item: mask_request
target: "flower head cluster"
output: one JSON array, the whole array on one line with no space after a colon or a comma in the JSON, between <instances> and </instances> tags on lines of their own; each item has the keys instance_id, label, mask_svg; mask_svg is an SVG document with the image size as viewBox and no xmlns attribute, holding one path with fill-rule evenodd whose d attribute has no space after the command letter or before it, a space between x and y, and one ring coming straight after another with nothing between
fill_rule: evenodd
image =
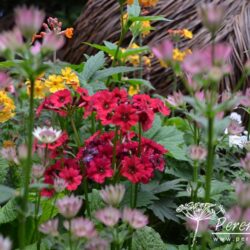
<instances>
[{"instance_id":1,"label":"flower head cluster","mask_svg":"<svg viewBox=\"0 0 250 250\"><path fill-rule=\"evenodd\" d=\"M165 164L164 155L167 151L164 147L146 138L142 138L139 155L139 143L134 133L125 133L120 136L122 136L121 143L117 143L116 147L117 157L117 164L120 175L135 183L147 183L154 175L154 170L163 171ZM107 132L100 135L99 132L95 134L86 142L86 146L80 149L76 157L85 164L86 168L87 177L98 183L103 183L106 178L111 178L114 174L114 170L112 167L114 131Z\"/></svg>"},{"instance_id":2,"label":"flower head cluster","mask_svg":"<svg viewBox=\"0 0 250 250\"><path fill-rule=\"evenodd\" d=\"M15 105L13 101L7 94L5 91L1 91L0 89L0 123L2 123L7 121L12 118L15 114Z\"/></svg>"},{"instance_id":3,"label":"flower head cluster","mask_svg":"<svg viewBox=\"0 0 250 250\"><path fill-rule=\"evenodd\" d=\"M143 7L153 7L157 4L159 0L139 0L139 4ZM134 3L134 0L127 0L127 2L130 6L131 5Z\"/></svg>"}]
</instances>

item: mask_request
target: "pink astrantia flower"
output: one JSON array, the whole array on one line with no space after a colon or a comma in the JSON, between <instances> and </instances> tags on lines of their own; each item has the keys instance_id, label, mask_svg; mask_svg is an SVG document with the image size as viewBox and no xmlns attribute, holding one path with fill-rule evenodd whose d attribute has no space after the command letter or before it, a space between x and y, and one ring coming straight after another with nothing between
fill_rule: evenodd
<instances>
[{"instance_id":1,"label":"pink astrantia flower","mask_svg":"<svg viewBox=\"0 0 250 250\"><path fill-rule=\"evenodd\" d=\"M15 22L17 26L26 38L30 38L36 33L40 30L42 24L45 17L45 13L42 11L33 6L32 7L28 7L24 6L23 7L19 7L15 9Z\"/></svg>"},{"instance_id":2,"label":"pink astrantia flower","mask_svg":"<svg viewBox=\"0 0 250 250\"><path fill-rule=\"evenodd\" d=\"M3 90L7 92L14 93L15 91L15 90L12 79L11 78L6 72L0 72L0 90Z\"/></svg>"},{"instance_id":3,"label":"pink astrantia flower","mask_svg":"<svg viewBox=\"0 0 250 250\"><path fill-rule=\"evenodd\" d=\"M136 209L126 208L124 208L122 216L122 220L127 223L133 228L135 229L139 229L145 227L148 223L148 218L143 213Z\"/></svg>"},{"instance_id":4,"label":"pink astrantia flower","mask_svg":"<svg viewBox=\"0 0 250 250\"><path fill-rule=\"evenodd\" d=\"M60 49L64 44L65 40L63 36L58 35L53 32L51 32L49 33L44 35L42 43L41 49L47 51L55 51Z\"/></svg>"},{"instance_id":5,"label":"pink astrantia flower","mask_svg":"<svg viewBox=\"0 0 250 250\"><path fill-rule=\"evenodd\" d=\"M109 243L105 240L101 238L97 237L99 238L94 238L87 243L85 247L86 250L108 250L109 248Z\"/></svg>"},{"instance_id":6,"label":"pink astrantia flower","mask_svg":"<svg viewBox=\"0 0 250 250\"><path fill-rule=\"evenodd\" d=\"M100 195L103 201L107 204L112 206L116 206L120 204L121 200L122 200L125 193L125 188L124 186L120 184L116 184L116 185L113 186L113 185L106 186L104 189L100 190Z\"/></svg>"},{"instance_id":7,"label":"pink astrantia flower","mask_svg":"<svg viewBox=\"0 0 250 250\"><path fill-rule=\"evenodd\" d=\"M45 234L51 235L53 236L57 236L59 234L58 231L58 219L52 219L54 220L50 220L40 225L39 230L41 232Z\"/></svg>"},{"instance_id":8,"label":"pink astrantia flower","mask_svg":"<svg viewBox=\"0 0 250 250\"><path fill-rule=\"evenodd\" d=\"M112 207L108 207L97 211L95 215L96 218L104 224L111 227L117 224L121 216L120 211L117 209Z\"/></svg>"},{"instance_id":9,"label":"pink astrantia flower","mask_svg":"<svg viewBox=\"0 0 250 250\"><path fill-rule=\"evenodd\" d=\"M167 61L172 60L173 52L173 45L171 41L167 39L156 45L153 48L152 46L152 51L157 58L161 61Z\"/></svg>"},{"instance_id":10,"label":"pink astrantia flower","mask_svg":"<svg viewBox=\"0 0 250 250\"><path fill-rule=\"evenodd\" d=\"M250 173L250 153L247 153L246 157L240 161L241 165L246 171Z\"/></svg>"},{"instance_id":11,"label":"pink astrantia flower","mask_svg":"<svg viewBox=\"0 0 250 250\"><path fill-rule=\"evenodd\" d=\"M56 205L56 206L58 209L60 214L61 214L66 218L71 218L75 216L79 211L82 205L82 201L80 198L76 197L73 195L69 196L65 196L64 198L57 200Z\"/></svg>"},{"instance_id":12,"label":"pink astrantia flower","mask_svg":"<svg viewBox=\"0 0 250 250\"><path fill-rule=\"evenodd\" d=\"M84 237L85 238L92 238L96 236L97 234L94 225L90 220L86 219L79 217L81 218L76 218L71 220L71 224L69 227L69 221L64 221L64 226L68 231L70 227L70 229L73 236L80 238Z\"/></svg>"},{"instance_id":13,"label":"pink astrantia flower","mask_svg":"<svg viewBox=\"0 0 250 250\"><path fill-rule=\"evenodd\" d=\"M189 155L192 160L199 160L201 161L205 159L207 155L207 151L204 147L196 145L192 145L189 149Z\"/></svg>"},{"instance_id":14,"label":"pink astrantia flower","mask_svg":"<svg viewBox=\"0 0 250 250\"><path fill-rule=\"evenodd\" d=\"M21 33L19 29L17 28L15 28L11 31L6 31L1 33L0 38L0 54L4 52L8 49L12 51L15 51L23 46L23 38Z\"/></svg>"},{"instance_id":15,"label":"pink astrantia flower","mask_svg":"<svg viewBox=\"0 0 250 250\"><path fill-rule=\"evenodd\" d=\"M178 107L184 105L185 103L183 94L179 91L175 92L173 92L173 94L168 96L166 100L168 104L169 103L171 106L175 107Z\"/></svg>"},{"instance_id":16,"label":"pink astrantia flower","mask_svg":"<svg viewBox=\"0 0 250 250\"><path fill-rule=\"evenodd\" d=\"M8 239L10 238L4 238L1 234L0 236L0 250L11 250L11 246L12 244L10 240Z\"/></svg>"}]
</instances>

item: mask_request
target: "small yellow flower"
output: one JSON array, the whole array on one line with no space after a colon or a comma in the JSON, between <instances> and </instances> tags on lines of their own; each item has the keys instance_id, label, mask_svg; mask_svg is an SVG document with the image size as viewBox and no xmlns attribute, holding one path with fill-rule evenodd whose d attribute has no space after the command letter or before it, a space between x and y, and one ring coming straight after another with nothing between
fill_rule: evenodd
<instances>
[{"instance_id":1,"label":"small yellow flower","mask_svg":"<svg viewBox=\"0 0 250 250\"><path fill-rule=\"evenodd\" d=\"M182 51L177 48L176 47L173 51L173 60L177 61L182 62L187 55L192 53L190 49L185 49L187 50Z\"/></svg>"},{"instance_id":2,"label":"small yellow flower","mask_svg":"<svg viewBox=\"0 0 250 250\"><path fill-rule=\"evenodd\" d=\"M0 123L6 122L7 121L12 118L15 114L14 112L15 110L15 105L13 101L7 94L5 91L0 91Z\"/></svg>"},{"instance_id":3,"label":"small yellow flower","mask_svg":"<svg viewBox=\"0 0 250 250\"><path fill-rule=\"evenodd\" d=\"M76 88L80 86L79 81L79 79L76 73L72 71L73 70L69 67L67 67L61 70L62 77L66 84L72 86L73 88L74 89L78 89Z\"/></svg>"},{"instance_id":4,"label":"small yellow flower","mask_svg":"<svg viewBox=\"0 0 250 250\"><path fill-rule=\"evenodd\" d=\"M140 90L139 85L133 86L135 85L130 85L128 92L129 95L132 96L139 93Z\"/></svg>"},{"instance_id":5,"label":"small yellow flower","mask_svg":"<svg viewBox=\"0 0 250 250\"><path fill-rule=\"evenodd\" d=\"M191 39L193 38L193 34L192 31L191 31L187 29L183 29L182 31L183 35L184 38Z\"/></svg>"},{"instance_id":6,"label":"small yellow flower","mask_svg":"<svg viewBox=\"0 0 250 250\"><path fill-rule=\"evenodd\" d=\"M47 87L45 85L44 81L43 81L41 76L35 80L34 89L34 98L37 99L41 99L45 98L46 95L48 91ZM26 82L27 88L27 92L30 96L30 81L28 81Z\"/></svg>"},{"instance_id":7,"label":"small yellow flower","mask_svg":"<svg viewBox=\"0 0 250 250\"><path fill-rule=\"evenodd\" d=\"M147 56L143 56L143 59L142 57L144 65L148 67L151 67L151 61L150 57Z\"/></svg>"},{"instance_id":8,"label":"small yellow flower","mask_svg":"<svg viewBox=\"0 0 250 250\"><path fill-rule=\"evenodd\" d=\"M72 38L74 33L74 29L72 28L68 28L64 31L66 32L64 33L67 38L71 39Z\"/></svg>"},{"instance_id":9,"label":"small yellow flower","mask_svg":"<svg viewBox=\"0 0 250 250\"><path fill-rule=\"evenodd\" d=\"M140 62L140 56L137 54L133 54L135 55L131 55L127 57L128 62L132 64L134 66L139 66ZM134 43L128 48L131 49L136 49L140 47L135 43Z\"/></svg>"},{"instance_id":10,"label":"small yellow flower","mask_svg":"<svg viewBox=\"0 0 250 250\"><path fill-rule=\"evenodd\" d=\"M48 78L45 82L46 87L48 87L49 91L52 93L57 92L57 91L65 89L64 81L63 77L59 75L53 75L55 74L51 75Z\"/></svg>"},{"instance_id":11,"label":"small yellow flower","mask_svg":"<svg viewBox=\"0 0 250 250\"><path fill-rule=\"evenodd\" d=\"M150 31L152 27L151 26L150 21L143 21L142 24L142 36L145 37L150 34Z\"/></svg>"},{"instance_id":12,"label":"small yellow flower","mask_svg":"<svg viewBox=\"0 0 250 250\"><path fill-rule=\"evenodd\" d=\"M3 148L14 147L15 145L15 143L14 142L9 140L5 140L4 142L3 140Z\"/></svg>"}]
</instances>

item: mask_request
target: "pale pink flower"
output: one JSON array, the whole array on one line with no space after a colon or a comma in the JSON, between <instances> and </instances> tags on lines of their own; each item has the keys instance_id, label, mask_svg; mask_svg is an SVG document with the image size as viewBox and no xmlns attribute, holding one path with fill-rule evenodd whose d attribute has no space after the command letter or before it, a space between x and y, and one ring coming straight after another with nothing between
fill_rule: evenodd
<instances>
[{"instance_id":1,"label":"pale pink flower","mask_svg":"<svg viewBox=\"0 0 250 250\"><path fill-rule=\"evenodd\" d=\"M39 164L34 164L32 167L32 176L37 179L41 179L39 178L43 177L43 175L45 171L45 167L43 165Z\"/></svg>"},{"instance_id":2,"label":"pale pink flower","mask_svg":"<svg viewBox=\"0 0 250 250\"><path fill-rule=\"evenodd\" d=\"M41 49L47 51L56 51L61 48L64 44L65 39L64 38L63 36L55 34L54 32L50 32L46 34L45 34L43 38Z\"/></svg>"},{"instance_id":3,"label":"pale pink flower","mask_svg":"<svg viewBox=\"0 0 250 250\"><path fill-rule=\"evenodd\" d=\"M118 206L122 200L124 196L125 192L125 188L124 185L118 184L114 185L110 185L105 187L104 189L100 190L100 195L103 201L107 204L113 206Z\"/></svg>"},{"instance_id":4,"label":"pale pink flower","mask_svg":"<svg viewBox=\"0 0 250 250\"><path fill-rule=\"evenodd\" d=\"M192 160L197 160L201 161L205 159L207 155L207 151L204 147L196 145L192 145L191 147L190 145L189 151L189 155Z\"/></svg>"},{"instance_id":5,"label":"pale pink flower","mask_svg":"<svg viewBox=\"0 0 250 250\"><path fill-rule=\"evenodd\" d=\"M25 37L28 38L32 38L32 36L36 34L40 29L42 25L43 21L45 17L45 13L42 11L33 6L29 7L24 6L22 7L17 7L15 10L15 22L17 26Z\"/></svg>"},{"instance_id":6,"label":"pale pink flower","mask_svg":"<svg viewBox=\"0 0 250 250\"><path fill-rule=\"evenodd\" d=\"M173 45L171 41L167 39L165 39L165 40L156 45L152 47L152 51L157 58L162 61L168 61L172 60L173 52Z\"/></svg>"},{"instance_id":7,"label":"pale pink flower","mask_svg":"<svg viewBox=\"0 0 250 250\"><path fill-rule=\"evenodd\" d=\"M242 208L239 206L237 205L233 207L228 211L227 212L225 216L228 221L232 222L236 222L241 221L239 220L243 218L241 218L242 216Z\"/></svg>"},{"instance_id":8,"label":"pale pink flower","mask_svg":"<svg viewBox=\"0 0 250 250\"><path fill-rule=\"evenodd\" d=\"M228 133L232 135L239 135L244 131L244 127L239 124L238 121L234 120L231 120L231 121L227 129L228 129Z\"/></svg>"},{"instance_id":9,"label":"pale pink flower","mask_svg":"<svg viewBox=\"0 0 250 250\"><path fill-rule=\"evenodd\" d=\"M0 153L1 157L7 160L8 161L13 162L17 164L19 164L19 161L17 157L16 148L14 147L5 147L7 148L2 148L0 151Z\"/></svg>"},{"instance_id":10,"label":"pale pink flower","mask_svg":"<svg viewBox=\"0 0 250 250\"><path fill-rule=\"evenodd\" d=\"M250 205L250 185L248 183L244 183L240 180L238 180L233 183L233 184L235 188L236 196L237 196L238 204L245 207L246 205L246 207Z\"/></svg>"},{"instance_id":11,"label":"pale pink flower","mask_svg":"<svg viewBox=\"0 0 250 250\"><path fill-rule=\"evenodd\" d=\"M224 9L222 5L217 5L214 3L210 3L206 4L202 4L198 9L198 13L204 25L209 31L213 33L217 31L220 27L224 17Z\"/></svg>"},{"instance_id":12,"label":"pale pink flower","mask_svg":"<svg viewBox=\"0 0 250 250\"><path fill-rule=\"evenodd\" d=\"M63 192L66 188L67 184L65 180L59 177L56 177L54 180L54 185L53 183L54 188L57 193Z\"/></svg>"},{"instance_id":13,"label":"pale pink flower","mask_svg":"<svg viewBox=\"0 0 250 250\"><path fill-rule=\"evenodd\" d=\"M250 153L247 153L246 157L240 161L241 165L246 171L250 173Z\"/></svg>"},{"instance_id":14,"label":"pale pink flower","mask_svg":"<svg viewBox=\"0 0 250 250\"><path fill-rule=\"evenodd\" d=\"M39 230L41 232L45 234L51 235L53 236L57 236L59 234L58 231L58 219L52 219L54 220L50 220L40 225Z\"/></svg>"},{"instance_id":15,"label":"pale pink flower","mask_svg":"<svg viewBox=\"0 0 250 250\"><path fill-rule=\"evenodd\" d=\"M193 231L200 232L204 232L208 230L209 222L210 224L210 219L200 220L198 224L198 221L192 218L187 218L186 221L186 227L191 230Z\"/></svg>"},{"instance_id":16,"label":"pale pink flower","mask_svg":"<svg viewBox=\"0 0 250 250\"><path fill-rule=\"evenodd\" d=\"M37 127L33 132L34 137L36 137L40 142L44 143L49 144L54 142L61 136L62 132L61 130L57 130L52 128L53 127L41 127L43 128Z\"/></svg>"},{"instance_id":17,"label":"pale pink flower","mask_svg":"<svg viewBox=\"0 0 250 250\"><path fill-rule=\"evenodd\" d=\"M19 145L17 149L18 153L18 157L21 159L26 159L28 154L28 150L27 145L23 144L22 144L20 145Z\"/></svg>"},{"instance_id":18,"label":"pale pink flower","mask_svg":"<svg viewBox=\"0 0 250 250\"><path fill-rule=\"evenodd\" d=\"M79 211L82 205L82 201L80 198L76 197L73 195L69 196L65 196L64 198L57 200L56 205L56 206L58 209L60 214L61 214L66 218L71 218L75 216Z\"/></svg>"},{"instance_id":19,"label":"pale pink flower","mask_svg":"<svg viewBox=\"0 0 250 250\"><path fill-rule=\"evenodd\" d=\"M83 237L88 238L92 238L96 236L97 234L94 225L90 220L82 218L75 218L70 221L71 224L69 228L69 221L64 221L64 226L68 231L70 227L71 228L71 232L75 237L79 237L79 238Z\"/></svg>"},{"instance_id":20,"label":"pale pink flower","mask_svg":"<svg viewBox=\"0 0 250 250\"><path fill-rule=\"evenodd\" d=\"M105 240L101 238L97 237L99 238L95 238L91 240L86 244L85 249L88 250L108 250L109 248L109 243Z\"/></svg>"},{"instance_id":21,"label":"pale pink flower","mask_svg":"<svg viewBox=\"0 0 250 250\"><path fill-rule=\"evenodd\" d=\"M10 93L14 93L15 91L14 84L13 86L13 81L9 75L5 72L0 72L0 90L3 90Z\"/></svg>"},{"instance_id":22,"label":"pale pink flower","mask_svg":"<svg viewBox=\"0 0 250 250\"><path fill-rule=\"evenodd\" d=\"M183 94L179 91L175 92L173 92L173 94L168 96L166 100L171 106L175 107L179 107L184 105L185 103Z\"/></svg>"},{"instance_id":23,"label":"pale pink flower","mask_svg":"<svg viewBox=\"0 0 250 250\"><path fill-rule=\"evenodd\" d=\"M247 88L245 92L244 96L241 97L240 104L241 104L246 107L249 108L250 106L250 88Z\"/></svg>"},{"instance_id":24,"label":"pale pink flower","mask_svg":"<svg viewBox=\"0 0 250 250\"><path fill-rule=\"evenodd\" d=\"M120 211L118 209L111 207L106 207L106 208L99 210L96 212L95 217L104 224L111 227L117 224L121 216Z\"/></svg>"},{"instance_id":25,"label":"pale pink flower","mask_svg":"<svg viewBox=\"0 0 250 250\"><path fill-rule=\"evenodd\" d=\"M122 220L127 223L133 228L135 229L139 229L145 227L148 223L148 218L143 213L136 209L126 208L124 208L122 216Z\"/></svg>"},{"instance_id":26,"label":"pale pink flower","mask_svg":"<svg viewBox=\"0 0 250 250\"><path fill-rule=\"evenodd\" d=\"M4 238L1 234L0 236L0 250L11 250L11 246L12 244L10 240L8 239L10 238Z\"/></svg>"},{"instance_id":27,"label":"pale pink flower","mask_svg":"<svg viewBox=\"0 0 250 250\"><path fill-rule=\"evenodd\" d=\"M34 55L36 55L40 53L41 49L41 44L40 43L36 41L34 45L30 48L31 53Z\"/></svg>"},{"instance_id":28,"label":"pale pink flower","mask_svg":"<svg viewBox=\"0 0 250 250\"><path fill-rule=\"evenodd\" d=\"M0 36L0 54L5 52L7 50L15 51L23 46L23 38L21 33L19 29L17 28L15 28L11 31L6 31L1 33Z\"/></svg>"}]
</instances>

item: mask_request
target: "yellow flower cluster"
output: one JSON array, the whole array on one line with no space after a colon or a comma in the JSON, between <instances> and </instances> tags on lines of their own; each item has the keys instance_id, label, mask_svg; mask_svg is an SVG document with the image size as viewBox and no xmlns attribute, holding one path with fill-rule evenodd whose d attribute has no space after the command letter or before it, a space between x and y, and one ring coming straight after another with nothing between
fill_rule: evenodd
<instances>
[{"instance_id":1,"label":"yellow flower cluster","mask_svg":"<svg viewBox=\"0 0 250 250\"><path fill-rule=\"evenodd\" d=\"M180 62L182 62L187 55L192 53L193 52L189 49L185 49L187 50L182 51L177 48L176 47L173 51L173 60Z\"/></svg>"},{"instance_id":2,"label":"yellow flower cluster","mask_svg":"<svg viewBox=\"0 0 250 250\"><path fill-rule=\"evenodd\" d=\"M139 0L139 4L143 7L153 7L157 4L159 0ZM127 0L127 4L130 5L132 5L134 2L134 0Z\"/></svg>"},{"instance_id":3,"label":"yellow flower cluster","mask_svg":"<svg viewBox=\"0 0 250 250\"><path fill-rule=\"evenodd\" d=\"M15 143L14 142L9 140L5 140L4 142L3 140L3 148L5 148L14 147L15 145Z\"/></svg>"},{"instance_id":4,"label":"yellow flower cluster","mask_svg":"<svg viewBox=\"0 0 250 250\"><path fill-rule=\"evenodd\" d=\"M15 114L15 105L13 101L7 94L5 91L0 91L0 123L6 122L7 121L12 118Z\"/></svg>"},{"instance_id":5,"label":"yellow flower cluster","mask_svg":"<svg viewBox=\"0 0 250 250\"><path fill-rule=\"evenodd\" d=\"M139 85L133 86L135 85L130 85L130 86L128 90L128 94L131 96L135 95L139 93L140 89Z\"/></svg>"},{"instance_id":6,"label":"yellow flower cluster","mask_svg":"<svg viewBox=\"0 0 250 250\"><path fill-rule=\"evenodd\" d=\"M170 29L169 28L168 33L171 35L176 38L178 38L182 37L187 39L191 39L193 38L193 34L192 31L191 31L187 29L176 30Z\"/></svg>"},{"instance_id":7,"label":"yellow flower cluster","mask_svg":"<svg viewBox=\"0 0 250 250\"><path fill-rule=\"evenodd\" d=\"M66 86L69 86L75 89L80 86L79 83L79 79L75 72L74 73L70 67L67 67L63 69L62 68L60 76L55 74L49 75L47 79L44 78L43 75L38 77L35 81L34 90L34 98L39 99L43 99L49 93L53 93L57 91L62 90L66 88ZM29 95L30 93L30 82L28 81L26 83L27 87L27 91Z\"/></svg>"}]
</instances>

